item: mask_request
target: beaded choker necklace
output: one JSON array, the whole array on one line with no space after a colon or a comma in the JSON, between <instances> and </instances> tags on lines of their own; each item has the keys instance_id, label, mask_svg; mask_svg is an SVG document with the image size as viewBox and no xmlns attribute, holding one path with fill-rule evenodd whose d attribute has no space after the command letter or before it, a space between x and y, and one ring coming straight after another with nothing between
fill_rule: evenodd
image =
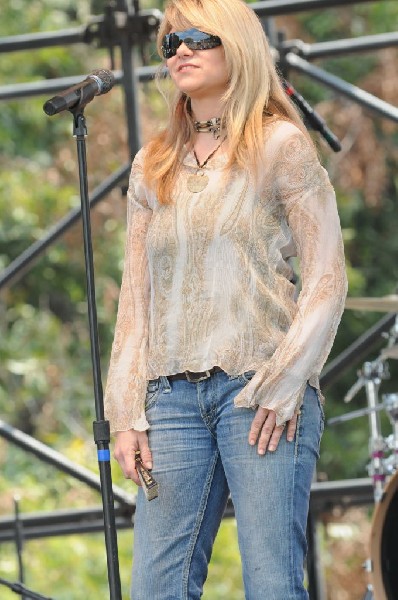
<instances>
[{"instance_id":1,"label":"beaded choker necklace","mask_svg":"<svg viewBox=\"0 0 398 600\"><path fill-rule=\"evenodd\" d=\"M194 121L194 125L195 129L198 133L205 133L209 132L213 134L214 139L219 140L221 133L221 117L216 117L206 121Z\"/></svg>"}]
</instances>

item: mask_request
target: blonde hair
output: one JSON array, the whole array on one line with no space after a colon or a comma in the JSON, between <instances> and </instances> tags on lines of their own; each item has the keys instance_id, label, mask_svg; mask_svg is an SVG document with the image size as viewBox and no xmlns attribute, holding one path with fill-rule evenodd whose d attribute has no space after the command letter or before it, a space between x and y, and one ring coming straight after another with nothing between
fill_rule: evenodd
<instances>
[{"instance_id":1,"label":"blonde hair","mask_svg":"<svg viewBox=\"0 0 398 600\"><path fill-rule=\"evenodd\" d=\"M173 30L180 30L192 27L221 37L229 76L229 86L224 96L223 133L228 137L228 151L229 159L226 165L227 170L234 164L242 168L249 166L253 175L257 180L263 162L266 133L264 125L270 118L281 117L294 123L305 133L305 128L295 108L285 93L275 68L270 48L259 19L243 0L169 0L165 9L164 18L159 29L157 41L159 56L163 36ZM190 102L187 95L178 90L170 107L169 123L166 128L149 142L144 161L144 180L147 186L154 190L161 205L171 203L176 180L180 171L184 145L190 145L195 133L190 108Z\"/></svg>"}]
</instances>

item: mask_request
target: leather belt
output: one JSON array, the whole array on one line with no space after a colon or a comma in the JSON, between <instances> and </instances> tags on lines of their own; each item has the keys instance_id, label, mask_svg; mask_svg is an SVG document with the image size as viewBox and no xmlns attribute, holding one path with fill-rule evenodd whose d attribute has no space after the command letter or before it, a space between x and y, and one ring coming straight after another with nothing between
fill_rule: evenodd
<instances>
[{"instance_id":1,"label":"leather belt","mask_svg":"<svg viewBox=\"0 0 398 600\"><path fill-rule=\"evenodd\" d=\"M200 372L196 372L186 371L182 373L177 373L166 377L169 381L182 380L184 379L192 383L196 383L200 381L204 380L208 378L215 373L223 371L220 367L216 366L211 369L204 371Z\"/></svg>"}]
</instances>

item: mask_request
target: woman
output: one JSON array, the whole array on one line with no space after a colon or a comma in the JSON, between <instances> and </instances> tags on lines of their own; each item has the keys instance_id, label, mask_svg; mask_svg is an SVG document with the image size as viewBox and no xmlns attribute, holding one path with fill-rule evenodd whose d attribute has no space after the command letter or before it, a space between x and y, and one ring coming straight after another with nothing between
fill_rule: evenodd
<instances>
[{"instance_id":1,"label":"woman","mask_svg":"<svg viewBox=\"0 0 398 600\"><path fill-rule=\"evenodd\" d=\"M310 488L323 427L319 374L331 347L344 305L346 281L341 233L333 190L304 127L281 87L260 21L242 0L173 0L168 3L158 37L160 54L165 60L177 92L167 128L138 153L133 164L128 197L128 228L124 271L106 394L106 414L116 435L115 455L126 477L139 484L133 455L137 449L159 485L159 498L149 503L140 489L136 509L132 595L133 600L200 599L213 544L230 492L235 508L246 598L250 600L281 600L309 598L303 584L303 566L306 549L305 535ZM297 300L289 258L298 254L303 287Z\"/></svg>"}]
</instances>

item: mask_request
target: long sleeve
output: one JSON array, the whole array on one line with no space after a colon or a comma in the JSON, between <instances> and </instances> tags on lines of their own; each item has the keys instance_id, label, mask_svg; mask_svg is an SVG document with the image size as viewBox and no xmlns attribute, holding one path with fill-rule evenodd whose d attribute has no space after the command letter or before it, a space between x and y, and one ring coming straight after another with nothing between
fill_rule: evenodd
<instances>
[{"instance_id":1,"label":"long sleeve","mask_svg":"<svg viewBox=\"0 0 398 600\"><path fill-rule=\"evenodd\" d=\"M127 200L127 230L124 267L115 332L110 361L105 396L105 416L110 422L112 432L133 429L143 431L149 427L145 417L144 405L147 385L146 368L148 349L148 330L150 282L146 249L146 237L149 223L153 212L148 206L142 179L142 171L139 160L140 152L134 161L131 172Z\"/></svg>"},{"instance_id":2,"label":"long sleeve","mask_svg":"<svg viewBox=\"0 0 398 600\"><path fill-rule=\"evenodd\" d=\"M274 158L276 197L283 209L295 243L300 264L302 287L297 302L297 310L291 325L269 361L260 369L236 398L236 406L251 406L260 405L276 412L278 425L290 419L300 406L307 382L319 389L319 375L332 346L343 310L347 287L342 237L334 192L326 172L320 164L315 151L303 133L292 125L286 124L278 129Z\"/></svg>"}]
</instances>

